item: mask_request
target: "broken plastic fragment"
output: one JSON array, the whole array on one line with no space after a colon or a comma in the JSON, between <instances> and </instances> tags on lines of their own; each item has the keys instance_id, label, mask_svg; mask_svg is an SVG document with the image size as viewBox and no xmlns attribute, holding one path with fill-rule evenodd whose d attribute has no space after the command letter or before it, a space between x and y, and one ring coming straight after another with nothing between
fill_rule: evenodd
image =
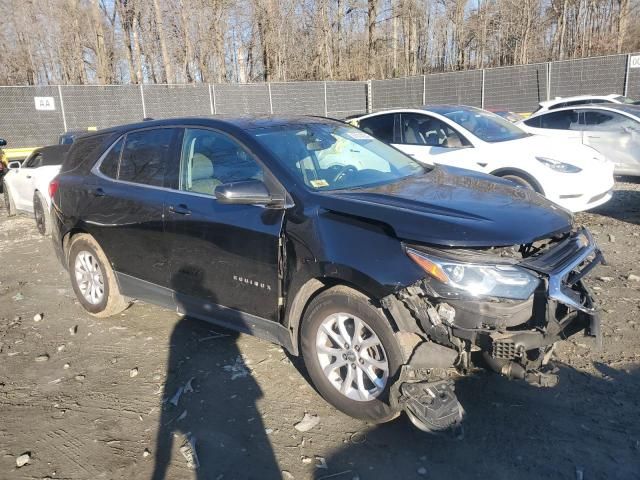
<instances>
[{"instance_id":1,"label":"broken plastic fragment","mask_svg":"<svg viewBox=\"0 0 640 480\"><path fill-rule=\"evenodd\" d=\"M192 470L196 470L200 466L196 450L196 440L194 436L187 436L184 444L180 449L180 451L186 460L188 468Z\"/></svg>"},{"instance_id":2,"label":"broken plastic fragment","mask_svg":"<svg viewBox=\"0 0 640 480\"><path fill-rule=\"evenodd\" d=\"M306 432L310 430L317 425L320 421L320 417L316 415L311 415L306 412L302 420L293 426L295 429L301 432Z\"/></svg>"}]
</instances>

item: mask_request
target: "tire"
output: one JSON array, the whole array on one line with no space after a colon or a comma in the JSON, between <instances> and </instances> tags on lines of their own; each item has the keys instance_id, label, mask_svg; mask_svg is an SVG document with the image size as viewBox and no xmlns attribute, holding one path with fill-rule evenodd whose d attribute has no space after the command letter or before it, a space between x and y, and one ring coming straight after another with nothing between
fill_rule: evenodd
<instances>
[{"instance_id":1,"label":"tire","mask_svg":"<svg viewBox=\"0 0 640 480\"><path fill-rule=\"evenodd\" d=\"M51 231L51 222L50 213L45 200L41 193L37 191L34 195L33 201L34 217L36 224L38 230L41 235L46 236L50 235Z\"/></svg>"},{"instance_id":2,"label":"tire","mask_svg":"<svg viewBox=\"0 0 640 480\"><path fill-rule=\"evenodd\" d=\"M7 216L11 217L16 215L16 211L15 204L8 187L6 183L3 183L4 187L3 190L4 190L3 194L5 211Z\"/></svg>"},{"instance_id":3,"label":"tire","mask_svg":"<svg viewBox=\"0 0 640 480\"><path fill-rule=\"evenodd\" d=\"M387 422L398 416L399 412L391 407L389 401L389 392L402 362L401 352L388 321L381 311L363 294L345 286L336 286L321 293L310 303L304 315L301 330L301 350L307 370L317 390L323 398L339 410L352 417L376 423ZM338 343L335 339L335 335L330 338L325 327L335 321L331 329L341 339L346 338L339 333L337 325L345 316L339 314L346 314L346 320L342 320L352 340L356 320L358 319L370 330L361 327L360 332L363 348L356 351L356 346L359 342L353 342L349 348L336 349ZM388 369L385 383L380 379L377 387L362 368L374 368L367 362L374 360L379 364L387 364ZM385 377L382 368L374 372L376 378L381 379ZM326 354L322 346L332 348L336 355ZM377 341L382 346L364 347L365 340L368 346ZM363 390L375 390L367 397L362 395ZM343 366L331 369L327 367L334 364ZM345 382L350 378L351 383L344 387ZM324 369L330 370L330 375L325 374ZM355 373L349 377L349 369ZM359 374L363 380L359 383Z\"/></svg>"},{"instance_id":4,"label":"tire","mask_svg":"<svg viewBox=\"0 0 640 480\"><path fill-rule=\"evenodd\" d=\"M82 306L93 316L102 318L115 315L126 309L129 304L121 294L114 273L108 260L102 249L92 236L87 234L79 234L72 237L69 253L68 267L74 292ZM78 278L84 270L86 279L91 277L91 281L83 282ZM75 266L79 261L78 270ZM95 279L98 274L100 279ZM96 295L91 295L92 291Z\"/></svg>"},{"instance_id":5,"label":"tire","mask_svg":"<svg viewBox=\"0 0 640 480\"><path fill-rule=\"evenodd\" d=\"M517 185L533 191L538 191L531 182L524 178L520 176L511 174L508 174L501 177L503 179L511 181Z\"/></svg>"}]
</instances>

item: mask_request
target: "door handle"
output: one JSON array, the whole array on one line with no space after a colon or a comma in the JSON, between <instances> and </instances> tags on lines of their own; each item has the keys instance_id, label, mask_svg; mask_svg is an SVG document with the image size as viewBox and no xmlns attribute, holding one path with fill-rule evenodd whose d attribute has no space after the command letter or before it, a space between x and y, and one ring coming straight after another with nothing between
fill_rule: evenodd
<instances>
[{"instance_id":1,"label":"door handle","mask_svg":"<svg viewBox=\"0 0 640 480\"><path fill-rule=\"evenodd\" d=\"M478 165L482 167L486 167L488 164L489 163L481 162L476 162L477 164Z\"/></svg>"},{"instance_id":2,"label":"door handle","mask_svg":"<svg viewBox=\"0 0 640 480\"><path fill-rule=\"evenodd\" d=\"M96 197L103 197L106 195L104 191L100 186L93 191L93 195Z\"/></svg>"},{"instance_id":3,"label":"door handle","mask_svg":"<svg viewBox=\"0 0 640 480\"><path fill-rule=\"evenodd\" d=\"M191 215L191 211L186 204L180 204L176 206L169 206L169 211L174 214L183 215Z\"/></svg>"},{"instance_id":4,"label":"door handle","mask_svg":"<svg viewBox=\"0 0 640 480\"><path fill-rule=\"evenodd\" d=\"M26 175L27 180L28 179L31 179L33 177L30 175Z\"/></svg>"}]
</instances>

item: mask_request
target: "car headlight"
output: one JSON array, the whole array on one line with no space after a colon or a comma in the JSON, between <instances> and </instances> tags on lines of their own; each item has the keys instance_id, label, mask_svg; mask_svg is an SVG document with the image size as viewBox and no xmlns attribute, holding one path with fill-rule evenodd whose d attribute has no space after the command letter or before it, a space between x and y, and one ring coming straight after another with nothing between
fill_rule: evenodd
<instances>
[{"instance_id":1,"label":"car headlight","mask_svg":"<svg viewBox=\"0 0 640 480\"><path fill-rule=\"evenodd\" d=\"M544 157L535 157L538 161L552 170L564 173L577 173L583 170L582 169L574 165L558 161L550 158Z\"/></svg>"},{"instance_id":2,"label":"car headlight","mask_svg":"<svg viewBox=\"0 0 640 480\"><path fill-rule=\"evenodd\" d=\"M478 264L462 262L439 258L408 248L407 255L426 272L429 276L438 282L430 282L438 294L449 297L465 294L477 297L485 296L509 299L526 300L532 295L539 283L539 278L524 269L514 265L486 264Z\"/></svg>"}]
</instances>

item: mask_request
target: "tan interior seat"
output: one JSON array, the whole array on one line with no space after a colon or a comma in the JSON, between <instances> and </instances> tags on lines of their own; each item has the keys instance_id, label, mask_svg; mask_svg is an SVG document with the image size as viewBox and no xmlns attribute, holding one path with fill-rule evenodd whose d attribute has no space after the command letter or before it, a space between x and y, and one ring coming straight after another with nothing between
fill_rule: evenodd
<instances>
[{"instance_id":1,"label":"tan interior seat","mask_svg":"<svg viewBox=\"0 0 640 480\"><path fill-rule=\"evenodd\" d=\"M191 173L192 182L190 191L203 194L214 195L215 187L221 183L217 178L214 178L214 169L212 160L203 154L201 153L195 153L192 160L192 175Z\"/></svg>"}]
</instances>

